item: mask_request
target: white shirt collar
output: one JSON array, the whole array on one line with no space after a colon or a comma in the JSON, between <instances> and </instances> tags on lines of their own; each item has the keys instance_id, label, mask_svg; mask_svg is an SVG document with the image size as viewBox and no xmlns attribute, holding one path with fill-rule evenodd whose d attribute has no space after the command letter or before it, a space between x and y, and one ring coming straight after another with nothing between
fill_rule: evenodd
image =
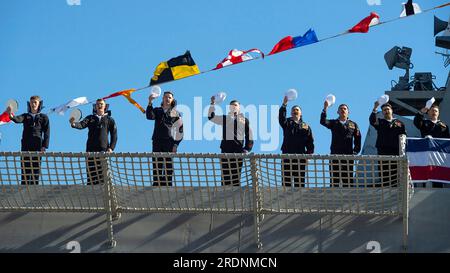
<instances>
[{"instance_id":1,"label":"white shirt collar","mask_svg":"<svg viewBox=\"0 0 450 273\"><path fill-rule=\"evenodd\" d=\"M233 119L235 119L242 114L239 113L238 115L234 115L231 111L228 115L232 118L231 119L235 120Z\"/></svg>"},{"instance_id":2,"label":"white shirt collar","mask_svg":"<svg viewBox=\"0 0 450 273\"><path fill-rule=\"evenodd\" d=\"M107 115L107 113L106 113L102 115L95 114L96 118L97 117L100 121L102 117Z\"/></svg>"}]
</instances>

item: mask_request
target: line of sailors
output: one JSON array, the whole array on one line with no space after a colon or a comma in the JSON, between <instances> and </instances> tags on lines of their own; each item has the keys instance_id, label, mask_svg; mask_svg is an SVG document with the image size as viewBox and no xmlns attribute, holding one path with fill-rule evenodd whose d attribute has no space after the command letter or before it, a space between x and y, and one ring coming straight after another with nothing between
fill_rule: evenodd
<instances>
[{"instance_id":1,"label":"line of sailors","mask_svg":"<svg viewBox=\"0 0 450 273\"><path fill-rule=\"evenodd\" d=\"M153 107L154 94L150 95L145 118L155 121L152 139L152 152L176 152L183 137L183 126L180 113L175 109L176 101L172 92L168 91L164 93L160 107ZM230 101L230 112L226 115L215 115L215 99L213 95L208 113L208 119L214 123L222 126L222 140L220 146L222 153L247 153L251 151L254 143L249 122L240 111L240 103L236 100ZM86 152L113 152L117 143L117 126L104 100L97 99L93 113L77 123L72 117L69 121L72 128L89 130L86 146ZM357 123L349 119L349 107L345 104L340 104L337 111L338 119L327 119L328 104L325 100L319 123L329 129L332 135L331 146L331 154L340 155L357 155L361 150L361 133ZM39 96L32 96L28 104L28 112L14 117L9 106L7 110L13 122L23 124L23 128L21 151L44 151L49 148L50 124L48 116L40 112L44 103ZM291 109L291 116L287 118L287 97L285 97L279 111L279 123L283 131L283 141L281 149L283 154L314 154L314 140L311 127L303 121L301 107L295 104ZM380 103L376 102L369 118L370 123L377 131L376 147L379 155L399 155L399 135L406 134L405 125L393 116L392 106L387 103L381 106L383 118L377 118L376 114ZM449 127L439 119L439 106L433 105L430 109L424 108L415 116L414 123L424 137L429 135L438 138L450 138ZM305 160L296 159L283 159L283 186L305 187ZM332 160L330 166L331 186L351 187L353 183L353 160ZM153 157L153 186L172 186L173 165L171 157ZM222 185L240 186L242 159L230 158L221 158ZM22 184L38 184L40 168L39 156L22 158ZM88 184L99 184L103 179L99 158L90 157L87 162ZM397 169L393 162L384 163L380 162L382 177L382 186L396 186ZM424 116L428 111L429 119Z\"/></svg>"}]
</instances>

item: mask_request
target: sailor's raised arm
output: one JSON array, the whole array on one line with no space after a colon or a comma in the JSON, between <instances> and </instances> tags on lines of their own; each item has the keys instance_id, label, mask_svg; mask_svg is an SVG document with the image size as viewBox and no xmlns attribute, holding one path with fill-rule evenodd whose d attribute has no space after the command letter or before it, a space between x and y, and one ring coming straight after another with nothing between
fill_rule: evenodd
<instances>
[{"instance_id":1,"label":"sailor's raised arm","mask_svg":"<svg viewBox=\"0 0 450 273\"><path fill-rule=\"evenodd\" d=\"M222 116L217 116L215 113L215 98L213 95L211 98L210 106L208 112L208 120L209 120L216 124L221 125L223 124L223 120Z\"/></svg>"}]
</instances>

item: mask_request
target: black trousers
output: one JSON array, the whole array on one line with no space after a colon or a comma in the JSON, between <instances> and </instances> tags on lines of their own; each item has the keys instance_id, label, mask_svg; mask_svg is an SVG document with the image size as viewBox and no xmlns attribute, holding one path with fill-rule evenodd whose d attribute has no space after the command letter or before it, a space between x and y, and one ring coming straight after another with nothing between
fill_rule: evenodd
<instances>
[{"instance_id":1,"label":"black trousers","mask_svg":"<svg viewBox=\"0 0 450 273\"><path fill-rule=\"evenodd\" d=\"M330 166L331 178L331 182L330 186L333 187L339 187L339 182L342 181L342 186L345 187L352 187L354 183L353 172L353 167L354 161L352 160L332 160L332 165Z\"/></svg>"},{"instance_id":2,"label":"black trousers","mask_svg":"<svg viewBox=\"0 0 450 273\"><path fill-rule=\"evenodd\" d=\"M241 170L242 172L243 161L242 159L226 158L221 158L222 178L222 185L225 185L240 186Z\"/></svg>"},{"instance_id":3,"label":"black trousers","mask_svg":"<svg viewBox=\"0 0 450 273\"><path fill-rule=\"evenodd\" d=\"M305 178L306 160L304 159L283 159L283 163L282 168L283 172L282 183L284 187L291 187L292 185L295 187L305 187Z\"/></svg>"},{"instance_id":4,"label":"black trousers","mask_svg":"<svg viewBox=\"0 0 450 273\"><path fill-rule=\"evenodd\" d=\"M87 178L87 185L93 185L104 184L104 176L101 159L100 157L88 157L86 162ZM98 147L87 147L86 152L106 152L108 148L103 148L96 146Z\"/></svg>"},{"instance_id":5,"label":"black trousers","mask_svg":"<svg viewBox=\"0 0 450 273\"><path fill-rule=\"evenodd\" d=\"M166 157L152 157L153 175L153 186L172 186L173 174L173 162L172 158ZM172 140L153 140L153 147L152 152L172 152L173 150L174 144Z\"/></svg>"},{"instance_id":6,"label":"black trousers","mask_svg":"<svg viewBox=\"0 0 450 273\"><path fill-rule=\"evenodd\" d=\"M386 161L380 161L379 163L379 167L380 175L382 178L382 184L377 184L376 187L380 187L381 185L384 187L397 187L398 185L398 171L397 166L398 168L398 162L385 160ZM388 150L382 149L378 149L378 155L386 155L397 156L399 155L397 150L387 149Z\"/></svg>"},{"instance_id":7,"label":"black trousers","mask_svg":"<svg viewBox=\"0 0 450 273\"><path fill-rule=\"evenodd\" d=\"M39 183L40 169L40 157L38 156L23 156L21 159L21 185L38 185Z\"/></svg>"},{"instance_id":8,"label":"black trousers","mask_svg":"<svg viewBox=\"0 0 450 273\"><path fill-rule=\"evenodd\" d=\"M173 168L172 158L164 158L162 157L158 158L154 157L152 158L153 172L153 186L172 186Z\"/></svg>"},{"instance_id":9,"label":"black trousers","mask_svg":"<svg viewBox=\"0 0 450 273\"><path fill-rule=\"evenodd\" d=\"M87 185L94 185L103 184L104 182L104 178L103 171L101 163L101 158L97 157L88 157L87 160Z\"/></svg>"},{"instance_id":10,"label":"black trousers","mask_svg":"<svg viewBox=\"0 0 450 273\"><path fill-rule=\"evenodd\" d=\"M398 185L398 168L397 170L398 164L396 161L380 161L379 164L380 164L379 168L382 176L382 184L375 185L378 187L382 186L385 187L397 187Z\"/></svg>"}]
</instances>

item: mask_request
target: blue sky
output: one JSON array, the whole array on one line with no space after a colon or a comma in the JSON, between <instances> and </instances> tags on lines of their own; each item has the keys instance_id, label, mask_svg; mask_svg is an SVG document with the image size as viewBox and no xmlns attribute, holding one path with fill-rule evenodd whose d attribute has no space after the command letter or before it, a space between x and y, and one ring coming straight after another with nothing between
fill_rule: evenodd
<instances>
[{"instance_id":1,"label":"blue sky","mask_svg":"<svg viewBox=\"0 0 450 273\"><path fill-rule=\"evenodd\" d=\"M373 11L377 12L383 21L398 17L402 9L402 0L381 1L381 5L369 5L366 0L332 1L265 1L207 1L81 0L80 6L69 6L66 0L2 0L0 4L0 103L4 104L9 98L19 100L19 113L26 111L26 102L31 95L37 94L43 97L46 108L44 112L73 98L86 96L91 100L125 89L147 86L157 64L190 50L201 71L212 69L234 48L243 50L258 48L267 54L280 39L288 35L298 36L313 28L320 39L340 33L350 28ZM220 91L228 93L226 104L232 99L237 99L244 105L267 106L281 104L284 92L290 88L298 89L299 97L294 103L302 106L304 119L313 129L317 154L329 154L330 132L318 123L324 99L329 92L335 94L338 102L350 105L350 118L359 124L364 137L368 128L368 119L374 100L390 88L390 80L397 80L405 71L397 69L389 71L384 61L383 54L395 45L413 47L412 61L415 66L412 72L434 72L436 86L444 86L448 71L443 66L442 57L435 54L433 31L433 14L444 20L448 19L450 8L442 9L373 28L366 34L352 34L278 54L264 60L259 60L162 85L162 90L172 90L178 102L194 110L195 97L207 107L210 96ZM108 100L118 126L119 138L116 152L151 152L151 139L154 123L146 120L144 115L121 97ZM51 138L49 151L84 151L87 133L70 128L67 116L51 115ZM178 152L219 152L220 140L205 140L201 132L202 128L190 126L191 138L196 134L204 140L186 140L181 143ZM275 148L265 152L278 153L281 146L281 131L276 123L268 128L273 134L259 134L261 124L251 124L257 128L254 152L262 152L261 143ZM0 127L2 137L0 151L19 151L22 126L11 124ZM149 93L148 89L133 94L133 98L145 107ZM415 1L424 9L442 4L446 1ZM84 116L91 112L91 106L81 106ZM336 105L329 110L329 118L336 117ZM209 123L204 116L201 126ZM266 118L276 120L276 114Z\"/></svg>"}]
</instances>

